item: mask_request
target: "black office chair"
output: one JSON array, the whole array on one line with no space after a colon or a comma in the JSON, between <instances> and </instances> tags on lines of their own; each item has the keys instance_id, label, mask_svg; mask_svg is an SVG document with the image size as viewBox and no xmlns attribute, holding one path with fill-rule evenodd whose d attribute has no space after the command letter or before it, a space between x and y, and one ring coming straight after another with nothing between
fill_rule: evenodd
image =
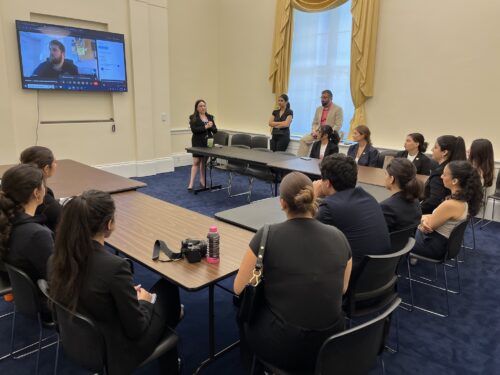
<instances>
[{"instance_id":1,"label":"black office chair","mask_svg":"<svg viewBox=\"0 0 500 375\"><path fill-rule=\"evenodd\" d=\"M486 206L489 200L492 199L493 201L492 210L491 221L490 221L485 224L480 225L480 229L484 228L487 225L493 221L494 217L495 204L497 200L500 200L500 173L498 173L496 181L496 185L495 192L492 194L487 196L483 211L482 220L485 218Z\"/></svg>"},{"instance_id":2,"label":"black office chair","mask_svg":"<svg viewBox=\"0 0 500 375\"><path fill-rule=\"evenodd\" d=\"M462 247L465 230L468 224L468 219L455 227L451 233L446 247L446 251L443 257L439 259L428 258L411 252L409 256L420 261L434 264L435 268L435 280L419 276L419 279L412 278L411 273L409 273L409 277L410 283L415 282L441 290L445 292L447 309L445 314L440 313L414 304L413 308L441 317L445 317L449 316L450 311L448 293L456 294L460 294L460 285L459 262L457 261L457 257ZM446 262L449 260L454 261L455 265L452 267L456 269L458 286L457 290L451 290L448 286L447 274L446 270L448 266ZM437 280L437 264L441 264L443 268L444 280L445 285L444 288L436 284ZM413 287L409 290L413 293Z\"/></svg>"},{"instance_id":3,"label":"black office chair","mask_svg":"<svg viewBox=\"0 0 500 375\"><path fill-rule=\"evenodd\" d=\"M247 134L237 133L238 134L233 134L230 141L230 146L241 145L248 147L246 148L251 148L252 143L251 142L251 135Z\"/></svg>"},{"instance_id":4,"label":"black office chair","mask_svg":"<svg viewBox=\"0 0 500 375\"><path fill-rule=\"evenodd\" d=\"M48 286L46 280L38 280L38 285L43 294L50 300L54 308L54 313L57 324L61 342L66 355L76 363L89 371L107 374L107 359L105 339L103 335L92 319L81 314L70 310L50 297L48 290ZM168 329L153 353L138 367L140 367L160 357L170 351L174 350L177 357L176 351L178 340L176 333L172 330ZM56 352L59 353L59 345Z\"/></svg>"},{"instance_id":5,"label":"black office chair","mask_svg":"<svg viewBox=\"0 0 500 375\"><path fill-rule=\"evenodd\" d=\"M396 155L398 151L390 150L387 150L379 152L378 156L377 165L378 168L385 168L385 167L389 161L393 159Z\"/></svg>"},{"instance_id":6,"label":"black office chair","mask_svg":"<svg viewBox=\"0 0 500 375\"><path fill-rule=\"evenodd\" d=\"M228 146L229 142L229 133L222 131L218 131L218 132L214 134L214 143L215 145Z\"/></svg>"},{"instance_id":7,"label":"black office chair","mask_svg":"<svg viewBox=\"0 0 500 375\"><path fill-rule=\"evenodd\" d=\"M385 368L383 360L380 355L383 353L385 342L389 332L391 318L392 314L401 302L401 298L396 298L381 314L370 320L362 324L339 333L332 336L325 341L321 347L315 365L314 375L366 375L375 365L378 357L380 356L383 372L385 375ZM298 375L300 373L288 372L275 367L261 360L257 360L267 369L276 375ZM299 375L306 375L303 372Z\"/></svg>"},{"instance_id":8,"label":"black office chair","mask_svg":"<svg viewBox=\"0 0 500 375\"><path fill-rule=\"evenodd\" d=\"M253 136L251 139L251 147L252 149L257 148L263 148L268 149L269 147L269 138L266 136Z\"/></svg>"},{"instance_id":9,"label":"black office chair","mask_svg":"<svg viewBox=\"0 0 500 375\"><path fill-rule=\"evenodd\" d=\"M36 353L36 374L38 374L40 350L57 344L58 340L50 343L42 347L42 343L57 336L58 335L52 335L43 339L43 326L48 327L54 327L54 323L49 322L42 324L42 305L41 294L29 276L24 272L18 268L7 263L4 263L11 281L15 307L13 316L11 336L11 356L15 359L19 359L31 354ZM18 313L29 318L37 320L39 331L39 339L34 343L17 350L14 350L15 331L16 317ZM36 350L26 352L26 350L36 347ZM15 354L22 353L18 355Z\"/></svg>"},{"instance_id":10,"label":"black office chair","mask_svg":"<svg viewBox=\"0 0 500 375\"><path fill-rule=\"evenodd\" d=\"M8 274L6 269L2 261L0 259L0 299L9 294L12 294L12 288ZM2 319L13 315L14 313L14 308L13 311L8 312L4 314L0 315L0 319ZM11 353L8 353L4 355L0 355L0 360L10 357Z\"/></svg>"},{"instance_id":11,"label":"black office chair","mask_svg":"<svg viewBox=\"0 0 500 375\"><path fill-rule=\"evenodd\" d=\"M277 178L275 173L268 167L264 165L259 164L255 164L249 163L247 168L245 174L250 177L248 201L249 202L251 201L251 197L253 186L254 179L262 180L270 184L271 192L271 196L274 196L274 190L273 186L276 182ZM255 148L255 150L263 152L273 152L269 149L265 148Z\"/></svg>"}]
</instances>

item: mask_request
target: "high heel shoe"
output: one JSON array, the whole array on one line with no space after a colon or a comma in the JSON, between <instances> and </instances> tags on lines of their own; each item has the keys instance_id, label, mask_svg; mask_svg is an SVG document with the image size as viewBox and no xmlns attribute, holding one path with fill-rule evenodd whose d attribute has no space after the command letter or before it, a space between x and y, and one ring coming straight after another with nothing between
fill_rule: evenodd
<instances>
[{"instance_id":1,"label":"high heel shoe","mask_svg":"<svg viewBox=\"0 0 500 375\"><path fill-rule=\"evenodd\" d=\"M192 192L193 190L193 188L191 187L189 187L187 188L188 192Z\"/></svg>"}]
</instances>

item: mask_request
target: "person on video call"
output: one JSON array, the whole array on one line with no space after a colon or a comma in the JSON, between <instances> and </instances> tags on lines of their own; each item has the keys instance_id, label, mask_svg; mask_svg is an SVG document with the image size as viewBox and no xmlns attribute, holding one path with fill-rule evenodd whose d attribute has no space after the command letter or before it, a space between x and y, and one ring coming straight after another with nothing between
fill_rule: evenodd
<instances>
[{"instance_id":1,"label":"person on video call","mask_svg":"<svg viewBox=\"0 0 500 375\"><path fill-rule=\"evenodd\" d=\"M60 41L56 40L52 40L49 45L50 54L46 61L40 64L33 72L33 76L48 78L58 78L61 74L74 75L78 75L78 69L71 59L65 59L65 47Z\"/></svg>"},{"instance_id":2,"label":"person on video call","mask_svg":"<svg viewBox=\"0 0 500 375\"><path fill-rule=\"evenodd\" d=\"M310 147L313 142L319 140L319 134L322 126L329 125L335 130L339 132L342 126L343 118L343 113L342 108L336 105L332 102L333 98L333 93L329 90L324 90L321 94L321 105L316 110L312 124L311 133L305 135L300 139L299 148L297 154L299 157L308 156Z\"/></svg>"}]
</instances>

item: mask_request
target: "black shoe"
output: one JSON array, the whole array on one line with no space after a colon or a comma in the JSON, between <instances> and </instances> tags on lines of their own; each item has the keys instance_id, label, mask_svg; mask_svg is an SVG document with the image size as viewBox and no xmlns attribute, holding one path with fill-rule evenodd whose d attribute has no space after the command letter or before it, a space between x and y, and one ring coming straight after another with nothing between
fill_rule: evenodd
<instances>
[{"instance_id":1,"label":"black shoe","mask_svg":"<svg viewBox=\"0 0 500 375\"><path fill-rule=\"evenodd\" d=\"M187 188L188 192L193 192L193 188L188 188L190 187Z\"/></svg>"}]
</instances>

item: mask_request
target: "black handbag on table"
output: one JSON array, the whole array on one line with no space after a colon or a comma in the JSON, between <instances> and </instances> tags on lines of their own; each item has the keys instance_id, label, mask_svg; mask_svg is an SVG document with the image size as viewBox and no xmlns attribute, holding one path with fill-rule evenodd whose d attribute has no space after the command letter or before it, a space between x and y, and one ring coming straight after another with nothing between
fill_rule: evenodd
<instances>
[{"instance_id":1,"label":"black handbag on table","mask_svg":"<svg viewBox=\"0 0 500 375\"><path fill-rule=\"evenodd\" d=\"M240 307L238 313L238 320L240 324L246 323L250 324L252 321L258 308L263 302L263 259L270 225L265 225L263 231L256 262L252 277L240 295Z\"/></svg>"}]
</instances>

